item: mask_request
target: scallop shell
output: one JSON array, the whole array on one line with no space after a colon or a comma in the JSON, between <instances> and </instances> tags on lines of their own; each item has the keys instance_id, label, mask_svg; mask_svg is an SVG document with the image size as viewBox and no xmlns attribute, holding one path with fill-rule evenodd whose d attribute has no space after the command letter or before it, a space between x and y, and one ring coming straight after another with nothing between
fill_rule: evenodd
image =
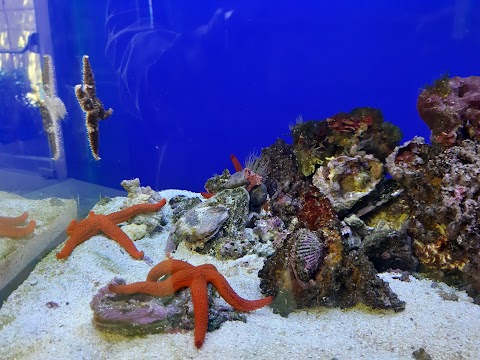
<instances>
[{"instance_id":1,"label":"scallop shell","mask_svg":"<svg viewBox=\"0 0 480 360\"><path fill-rule=\"evenodd\" d=\"M302 287L307 287L307 283L315 276L322 262L324 254L324 248L323 244L315 233L305 228L301 228L294 233L295 240L291 251L290 262L294 275Z\"/></svg>"}]
</instances>

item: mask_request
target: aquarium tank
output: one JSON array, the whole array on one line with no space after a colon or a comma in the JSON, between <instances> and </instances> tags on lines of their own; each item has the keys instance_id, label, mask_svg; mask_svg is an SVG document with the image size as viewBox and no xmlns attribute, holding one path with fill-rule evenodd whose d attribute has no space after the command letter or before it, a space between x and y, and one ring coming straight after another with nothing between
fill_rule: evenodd
<instances>
[{"instance_id":1,"label":"aquarium tank","mask_svg":"<svg viewBox=\"0 0 480 360\"><path fill-rule=\"evenodd\" d=\"M480 19L479 0L395 1L344 1L40 0L0 0L0 359L355 359L480 359Z\"/></svg>"}]
</instances>

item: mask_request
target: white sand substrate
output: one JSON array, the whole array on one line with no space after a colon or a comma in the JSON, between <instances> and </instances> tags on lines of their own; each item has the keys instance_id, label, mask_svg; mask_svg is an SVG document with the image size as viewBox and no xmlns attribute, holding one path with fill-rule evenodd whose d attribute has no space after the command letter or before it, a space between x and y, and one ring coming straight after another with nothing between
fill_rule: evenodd
<instances>
[{"instance_id":1,"label":"white sand substrate","mask_svg":"<svg viewBox=\"0 0 480 360\"><path fill-rule=\"evenodd\" d=\"M0 237L0 292L31 262L45 250L54 246L54 241L65 229L69 223L77 214L77 205L74 200L68 199L49 198L40 200L27 199L11 193L0 191L0 216L13 217L21 215L26 211L29 215L25 223L20 225L20 227L26 226L30 220L36 221L36 227L32 234L26 236L21 238L14 238Z\"/></svg>"},{"instance_id":2,"label":"white sand substrate","mask_svg":"<svg viewBox=\"0 0 480 360\"><path fill-rule=\"evenodd\" d=\"M271 308L267 307L247 314L247 323L236 321L224 323L220 329L207 334L204 346L200 350L194 346L193 331L173 334L157 334L140 337L127 337L105 334L94 327L89 303L97 290L118 275L129 282L143 281L152 264L147 261L134 260L115 242L102 236L95 236L75 249L70 257L64 261L56 260L54 251L38 264L27 280L9 297L0 310L0 359L267 359L413 359L412 352L422 347L434 359L480 359L480 306L474 305L466 294L446 286L432 287L432 280L419 280L412 277L410 282L403 282L396 278L398 274L380 274L407 305L403 312L370 311L362 307L347 310L322 308L296 311L285 318L273 313ZM262 298L257 273L264 261L255 255L248 255L237 260L220 261L208 256L194 254L181 245L173 257L195 264L213 263L241 296L250 299ZM136 244L155 264L165 259L164 249L167 232L138 240ZM458 295L458 301L445 300L438 294L441 290ZM169 190L160 193L168 199L181 192L192 197L193 193ZM114 212L122 202L123 198L116 198L109 204ZM60 307L47 307L48 302L56 302ZM160 211L170 211L168 204Z\"/></svg>"}]
</instances>

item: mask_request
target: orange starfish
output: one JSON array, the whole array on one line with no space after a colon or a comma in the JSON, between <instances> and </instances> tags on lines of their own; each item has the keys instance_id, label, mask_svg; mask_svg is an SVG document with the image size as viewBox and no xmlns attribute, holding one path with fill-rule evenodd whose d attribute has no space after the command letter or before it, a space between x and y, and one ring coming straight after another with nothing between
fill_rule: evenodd
<instances>
[{"instance_id":1,"label":"orange starfish","mask_svg":"<svg viewBox=\"0 0 480 360\"><path fill-rule=\"evenodd\" d=\"M17 238L26 236L32 233L36 227L36 223L34 220L30 220L26 227L17 227L27 219L29 215L28 212L24 212L23 214L17 217L0 217L0 237Z\"/></svg>"},{"instance_id":2,"label":"orange starfish","mask_svg":"<svg viewBox=\"0 0 480 360\"><path fill-rule=\"evenodd\" d=\"M62 250L56 255L58 259L62 259L68 257L74 249L77 246L98 233L102 232L107 236L119 243L130 255L136 259L143 259L144 251L138 251L133 242L116 224L126 221L140 213L153 212L160 210L165 204L167 200L163 199L154 204L137 204L117 212L106 215L96 214L91 210L88 217L79 222L73 219L67 228L66 232L69 237Z\"/></svg>"},{"instance_id":3,"label":"orange starfish","mask_svg":"<svg viewBox=\"0 0 480 360\"><path fill-rule=\"evenodd\" d=\"M236 309L242 311L250 311L258 309L271 303L273 299L271 296L257 300L246 300L239 296L228 283L224 276L220 274L214 265L210 264L206 264L198 266L194 266L184 261L169 258L153 267L148 274L145 282L139 282L126 285L121 285L109 284L109 291L119 294L128 294L141 293L153 296L163 297L172 295L179 290L186 287L190 287L191 295L194 309L195 327L194 333L195 345L198 349L203 345L208 326L208 297L207 286L209 282L215 287L220 295L232 306ZM165 280L158 282L156 280L165 275L172 275Z\"/></svg>"}]
</instances>

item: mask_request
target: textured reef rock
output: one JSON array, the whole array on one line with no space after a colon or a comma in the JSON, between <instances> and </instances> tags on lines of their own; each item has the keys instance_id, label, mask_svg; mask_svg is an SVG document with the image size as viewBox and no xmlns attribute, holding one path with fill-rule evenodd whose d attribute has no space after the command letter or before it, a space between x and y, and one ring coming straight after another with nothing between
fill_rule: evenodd
<instances>
[{"instance_id":1,"label":"textured reef rock","mask_svg":"<svg viewBox=\"0 0 480 360\"><path fill-rule=\"evenodd\" d=\"M264 267L259 273L262 292L276 297L272 305L274 311L286 316L293 310L317 306L336 306L347 307L362 303L375 308L401 311L405 305L377 275L373 260L384 270L391 267L412 270L417 264L411 252L411 241L406 232L405 223L408 219L402 214L385 214L386 210L399 211L390 203L398 198L401 190L394 186L386 186L383 161L399 142L400 133L395 126L385 123L377 110L368 108L355 110L349 114L340 114L323 121L298 122L291 130L295 143L291 146L280 140L262 151L262 157L266 157L265 183L269 196L270 213L279 221L283 221L285 231L275 243L276 252L267 258ZM352 215L350 225L343 220ZM363 240L368 237L368 247L364 246Z\"/></svg>"},{"instance_id":2,"label":"textured reef rock","mask_svg":"<svg viewBox=\"0 0 480 360\"><path fill-rule=\"evenodd\" d=\"M479 232L480 208L479 204L480 188L480 144L469 140L463 140L460 144L441 150L423 143L423 139L417 138L398 147L387 159L386 166L393 178L405 188L405 194L411 214L408 234L412 238L414 253L425 271L432 276L465 288L476 303L480 303L480 278L478 274L480 251L480 237Z\"/></svg>"},{"instance_id":3,"label":"textured reef rock","mask_svg":"<svg viewBox=\"0 0 480 360\"><path fill-rule=\"evenodd\" d=\"M194 315L190 292L188 289L179 291L175 296L160 298L142 294L126 295L118 295L108 291L108 285L101 288L92 300L90 305L94 313L94 325L99 329L108 333L114 333L129 336L162 333L170 333L194 329ZM245 322L246 318L244 314L239 313L228 306L219 305L216 297L212 296L213 288L209 284L209 311L208 332L219 328L226 321L239 320ZM123 279L113 279L112 284L126 284Z\"/></svg>"},{"instance_id":4,"label":"textured reef rock","mask_svg":"<svg viewBox=\"0 0 480 360\"><path fill-rule=\"evenodd\" d=\"M205 187L208 195L213 195L227 189L233 189L242 187L246 189L250 197L249 202L250 210L259 212L261 207L267 200L268 196L267 189L264 183L263 183L265 171L268 165L265 161L266 157L259 157L253 152L246 161L244 168L233 154L230 157L237 171L232 174L226 168L221 175L217 175L207 180Z\"/></svg>"},{"instance_id":5,"label":"textured reef rock","mask_svg":"<svg viewBox=\"0 0 480 360\"><path fill-rule=\"evenodd\" d=\"M270 199L269 204L272 214L276 216L284 222L287 227L295 216L300 208L300 194L304 192L306 187L308 187L308 183L303 180L301 175L298 170L297 160L292 147L279 138L274 144L267 148L263 149L262 154L267 160L268 166L266 170L266 177L265 182Z\"/></svg>"},{"instance_id":6,"label":"textured reef rock","mask_svg":"<svg viewBox=\"0 0 480 360\"><path fill-rule=\"evenodd\" d=\"M358 108L349 113L341 113L333 116L323 121L301 121L292 127L292 133L295 156L301 173L305 176L312 175L318 165L324 165L330 158L342 155L353 156L357 155L370 154L382 161L388 156L401 139L401 133L398 127L388 122L384 122L380 111L372 108Z\"/></svg>"},{"instance_id":7,"label":"textured reef rock","mask_svg":"<svg viewBox=\"0 0 480 360\"><path fill-rule=\"evenodd\" d=\"M361 248L350 246L347 238L343 236L340 222L328 199L324 197L316 190L312 190L302 206L297 229L288 235L282 247L273 255L266 260L264 268L258 273L261 280L260 287L265 294L274 296L275 300L272 304L274 311L286 317L292 310L318 306L332 306L349 307L361 303L379 309L391 309L399 311L404 309L405 303L394 294L386 283L376 276L377 272Z\"/></svg>"},{"instance_id":8,"label":"textured reef rock","mask_svg":"<svg viewBox=\"0 0 480 360\"><path fill-rule=\"evenodd\" d=\"M175 223L189 210L202 202L200 198L196 197L187 197L183 195L178 195L170 199L169 204L173 212L171 222Z\"/></svg>"},{"instance_id":9,"label":"textured reef rock","mask_svg":"<svg viewBox=\"0 0 480 360\"><path fill-rule=\"evenodd\" d=\"M139 178L135 178L130 180L122 180L121 185L127 192L127 201L124 205L124 208L140 203L145 203L147 202L152 203L156 203L161 200L159 193L153 190L150 186L144 187L140 186L140 182Z\"/></svg>"},{"instance_id":10,"label":"textured reef rock","mask_svg":"<svg viewBox=\"0 0 480 360\"><path fill-rule=\"evenodd\" d=\"M271 246L267 244L251 229L246 228L249 217L250 194L244 187L237 187L233 189L225 189L214 196L194 206L183 214L175 223L170 232L165 252L173 252L182 241L190 250L202 253L208 253L220 259L235 259L252 252L266 254L271 252Z\"/></svg>"},{"instance_id":11,"label":"textured reef rock","mask_svg":"<svg viewBox=\"0 0 480 360\"><path fill-rule=\"evenodd\" d=\"M459 77L455 77L449 78L445 76L438 80L431 86L427 87L420 95L417 102L418 113L432 131L431 137L432 143L436 143L446 147L458 145L465 139L480 140L480 76L473 76L465 78Z\"/></svg>"},{"instance_id":12,"label":"textured reef rock","mask_svg":"<svg viewBox=\"0 0 480 360\"><path fill-rule=\"evenodd\" d=\"M354 206L360 199L371 193L384 178L383 165L379 160L370 155L361 156L357 154L355 157L343 156L339 156L330 160L326 166L320 166L316 171L312 179L313 185L317 187L330 201L336 212L348 210Z\"/></svg>"},{"instance_id":13,"label":"textured reef rock","mask_svg":"<svg viewBox=\"0 0 480 360\"><path fill-rule=\"evenodd\" d=\"M169 242L173 242L176 246L182 241L184 241L190 250L202 250L208 241L216 235L229 216L229 210L224 206L211 206L203 204L198 205L186 212L175 224L169 235Z\"/></svg>"},{"instance_id":14,"label":"textured reef rock","mask_svg":"<svg viewBox=\"0 0 480 360\"><path fill-rule=\"evenodd\" d=\"M120 185L126 190L128 195L121 208L124 209L137 204L148 203L157 203L162 199L158 192L155 191L149 186L144 187L140 185L140 181L138 177L130 180L123 180ZM156 212L158 213L148 215L140 214L136 216L129 222L129 226L126 230L128 235L132 236L136 239L143 237L142 233L145 235L157 229L162 228L166 225L168 221L165 217L164 212Z\"/></svg>"}]
</instances>

